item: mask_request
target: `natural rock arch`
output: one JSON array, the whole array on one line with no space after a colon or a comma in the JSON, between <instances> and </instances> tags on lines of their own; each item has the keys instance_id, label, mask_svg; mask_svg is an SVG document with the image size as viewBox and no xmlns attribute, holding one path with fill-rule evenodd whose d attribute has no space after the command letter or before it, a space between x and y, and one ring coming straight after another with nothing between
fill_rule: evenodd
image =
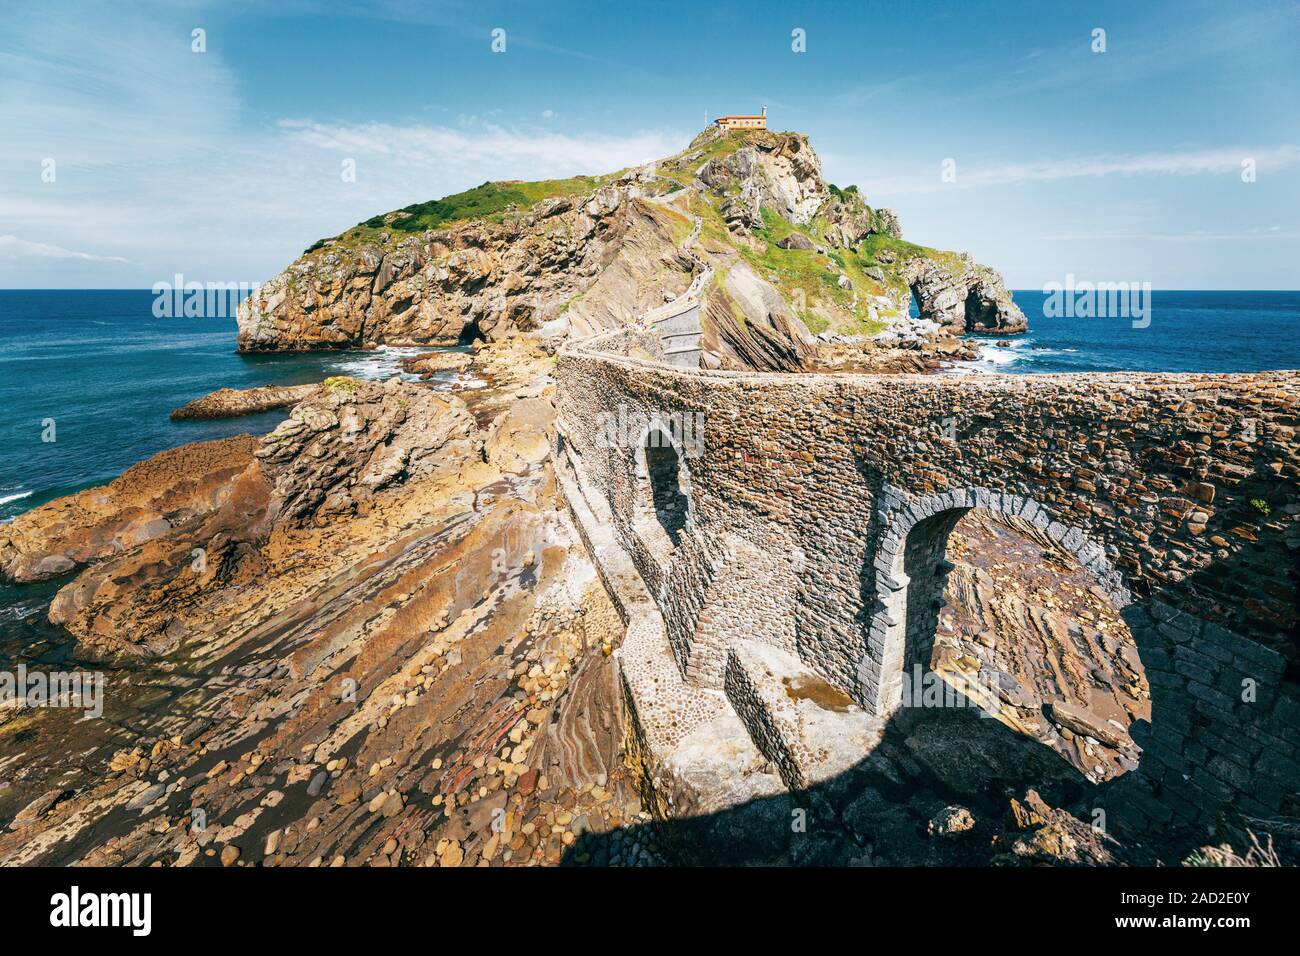
<instances>
[{"instance_id":1,"label":"natural rock arch","mask_svg":"<svg viewBox=\"0 0 1300 956\"><path fill-rule=\"evenodd\" d=\"M879 514L883 529L875 551L876 609L870 618L865 653L858 667L859 697L865 707L880 716L890 715L900 704L904 669L908 661L919 660L933 643L948 566L944 557L950 532L969 511L976 508L1018 520L1045 534L1054 544L1072 556L1091 575L1119 611L1131 603L1131 595L1120 574L1107 559L1104 548L1081 531L1055 520L1050 512L1034 499L977 488L960 489L914 499L901 490L885 487Z\"/></svg>"}]
</instances>

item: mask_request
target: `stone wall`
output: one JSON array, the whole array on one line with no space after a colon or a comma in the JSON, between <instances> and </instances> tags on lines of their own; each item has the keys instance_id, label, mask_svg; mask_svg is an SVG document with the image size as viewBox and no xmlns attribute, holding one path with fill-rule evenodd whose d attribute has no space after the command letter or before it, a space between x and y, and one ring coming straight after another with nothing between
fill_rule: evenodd
<instances>
[{"instance_id":1,"label":"stone wall","mask_svg":"<svg viewBox=\"0 0 1300 956\"><path fill-rule=\"evenodd\" d=\"M1124 374L1014 377L774 375L672 370L655 361L654 335L642 329L569 345L559 354L559 427L590 485L605 497L620 538L662 610L673 646L689 680L720 681L728 639L745 638L788 650L871 712L886 717L895 705L911 624L913 648L926 642L924 618L942 590L945 537L962 514L976 506L1040 529L1086 567L1123 614L1135 636L1152 685L1153 717L1140 773L1121 780L1150 819L1192 820L1229 801L1259 812L1287 809L1300 780L1296 629L1297 414L1300 374L1288 372L1217 376ZM670 421L699 414L702 425L695 450L681 450L690 507L678 544L665 550L636 521L647 480L638 468L638 429L608 430L609 417Z\"/></svg>"}]
</instances>

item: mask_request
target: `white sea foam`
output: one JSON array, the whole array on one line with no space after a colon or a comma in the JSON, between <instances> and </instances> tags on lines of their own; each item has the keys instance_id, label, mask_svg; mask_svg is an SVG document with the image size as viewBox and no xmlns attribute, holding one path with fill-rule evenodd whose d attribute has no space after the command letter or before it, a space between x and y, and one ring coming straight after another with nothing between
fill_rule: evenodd
<instances>
[{"instance_id":1,"label":"white sea foam","mask_svg":"<svg viewBox=\"0 0 1300 956\"><path fill-rule=\"evenodd\" d=\"M367 380L386 380L396 376L406 381L419 381L419 375L405 371L401 366L401 360L430 351L428 347L380 346L374 350L361 353L349 353L347 358L334 364L334 369L337 373Z\"/></svg>"},{"instance_id":2,"label":"white sea foam","mask_svg":"<svg viewBox=\"0 0 1300 956\"><path fill-rule=\"evenodd\" d=\"M981 347L978 361L990 365L1008 365L1018 361L1020 357L1011 348L992 346Z\"/></svg>"},{"instance_id":3,"label":"white sea foam","mask_svg":"<svg viewBox=\"0 0 1300 956\"><path fill-rule=\"evenodd\" d=\"M0 505L2 505L31 496L33 493L31 490L14 494L0 496Z\"/></svg>"},{"instance_id":4,"label":"white sea foam","mask_svg":"<svg viewBox=\"0 0 1300 956\"><path fill-rule=\"evenodd\" d=\"M1010 370L1009 367L1026 359L1030 353L1018 351L1030 343L1025 341L1016 341L1009 346L981 345L978 351L978 359L955 362L949 370L953 374L1002 374Z\"/></svg>"}]
</instances>

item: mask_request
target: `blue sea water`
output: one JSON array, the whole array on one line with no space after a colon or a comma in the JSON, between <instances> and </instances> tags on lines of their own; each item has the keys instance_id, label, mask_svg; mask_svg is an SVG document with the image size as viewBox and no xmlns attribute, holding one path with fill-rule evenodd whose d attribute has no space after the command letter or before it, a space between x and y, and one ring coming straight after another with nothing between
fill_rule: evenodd
<instances>
[{"instance_id":1,"label":"blue sea water","mask_svg":"<svg viewBox=\"0 0 1300 956\"><path fill-rule=\"evenodd\" d=\"M1013 291L1013 298L1028 318L1029 333L1009 338L1010 348L999 348L985 339L980 361L970 364L973 371L1014 374L1124 371L1147 372L1247 372L1274 369L1300 369L1300 291L1154 291L1148 326L1136 329L1131 318L1081 318L1049 317L1044 314L1045 293L1038 291Z\"/></svg>"},{"instance_id":2,"label":"blue sea water","mask_svg":"<svg viewBox=\"0 0 1300 956\"><path fill-rule=\"evenodd\" d=\"M111 480L133 464L164 449L189 442L271 430L285 417L285 410L225 420L173 422L168 417L172 410L217 388L317 382L330 375L345 374L363 378L387 378L400 373L399 359L424 350L387 348L375 351L251 356L235 352L235 318L157 318L152 314L153 295L149 290L0 291L0 522L58 496ZM53 419L54 442L45 441L49 419Z\"/></svg>"},{"instance_id":3,"label":"blue sea water","mask_svg":"<svg viewBox=\"0 0 1300 956\"><path fill-rule=\"evenodd\" d=\"M134 463L168 447L241 433L270 431L283 417L283 412L208 422L171 422L170 411L217 388L313 382L335 373L382 379L399 373L398 359L419 349L383 349L379 351L255 356L236 353L234 318L154 318L151 291L0 291L0 522L52 498L112 479ZM982 357L970 370L1019 374L1126 370L1228 372L1300 367L1300 292L1155 292L1150 326L1136 330L1128 318L1045 318L1042 292L1018 291L1013 294L1029 319L1030 331L1002 349L983 339ZM54 419L55 442L41 441L48 419Z\"/></svg>"}]
</instances>

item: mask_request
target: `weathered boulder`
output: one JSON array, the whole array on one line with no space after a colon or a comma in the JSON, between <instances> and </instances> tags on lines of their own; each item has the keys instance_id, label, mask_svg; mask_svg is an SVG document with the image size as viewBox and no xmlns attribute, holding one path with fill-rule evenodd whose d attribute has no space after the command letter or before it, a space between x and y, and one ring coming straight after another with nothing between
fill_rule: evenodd
<instances>
[{"instance_id":1,"label":"weathered boulder","mask_svg":"<svg viewBox=\"0 0 1300 956\"><path fill-rule=\"evenodd\" d=\"M540 398L516 400L495 420L485 441L484 454L488 461L505 473L520 474L544 460L550 451L550 433L554 418L554 409L550 401Z\"/></svg>"},{"instance_id":2,"label":"weathered boulder","mask_svg":"<svg viewBox=\"0 0 1300 956\"><path fill-rule=\"evenodd\" d=\"M815 244L806 236L801 233L793 232L777 241L777 245L784 249L811 250L815 248Z\"/></svg>"},{"instance_id":3,"label":"weathered boulder","mask_svg":"<svg viewBox=\"0 0 1300 956\"><path fill-rule=\"evenodd\" d=\"M819 211L819 216L826 221L825 238L830 245L843 248L853 248L869 235L878 234L901 239L901 228L895 214L887 209L874 209L866 204L855 187L844 190L837 190Z\"/></svg>"},{"instance_id":4,"label":"weathered boulder","mask_svg":"<svg viewBox=\"0 0 1300 956\"><path fill-rule=\"evenodd\" d=\"M739 195L730 197L723 202L720 211L729 228L748 230L758 229L763 225L760 202L754 191L748 190Z\"/></svg>"},{"instance_id":5,"label":"weathered boulder","mask_svg":"<svg viewBox=\"0 0 1300 956\"><path fill-rule=\"evenodd\" d=\"M390 486L455 470L477 449L477 426L461 400L395 379L382 383L338 377L325 380L317 393L296 407L287 420L265 437L255 455L271 485L269 520L305 523L330 515L351 514L363 510L378 492Z\"/></svg>"},{"instance_id":6,"label":"weathered boulder","mask_svg":"<svg viewBox=\"0 0 1300 956\"><path fill-rule=\"evenodd\" d=\"M969 831L974 828L976 821L968 809L959 805L952 805L944 808L930 820L927 826L928 833L933 836L953 837Z\"/></svg>"},{"instance_id":7,"label":"weathered boulder","mask_svg":"<svg viewBox=\"0 0 1300 956\"><path fill-rule=\"evenodd\" d=\"M402 360L400 364L405 371L421 375L421 379L427 379L440 372L461 371L470 363L471 357L468 353L452 351L434 351L419 354Z\"/></svg>"}]
</instances>

